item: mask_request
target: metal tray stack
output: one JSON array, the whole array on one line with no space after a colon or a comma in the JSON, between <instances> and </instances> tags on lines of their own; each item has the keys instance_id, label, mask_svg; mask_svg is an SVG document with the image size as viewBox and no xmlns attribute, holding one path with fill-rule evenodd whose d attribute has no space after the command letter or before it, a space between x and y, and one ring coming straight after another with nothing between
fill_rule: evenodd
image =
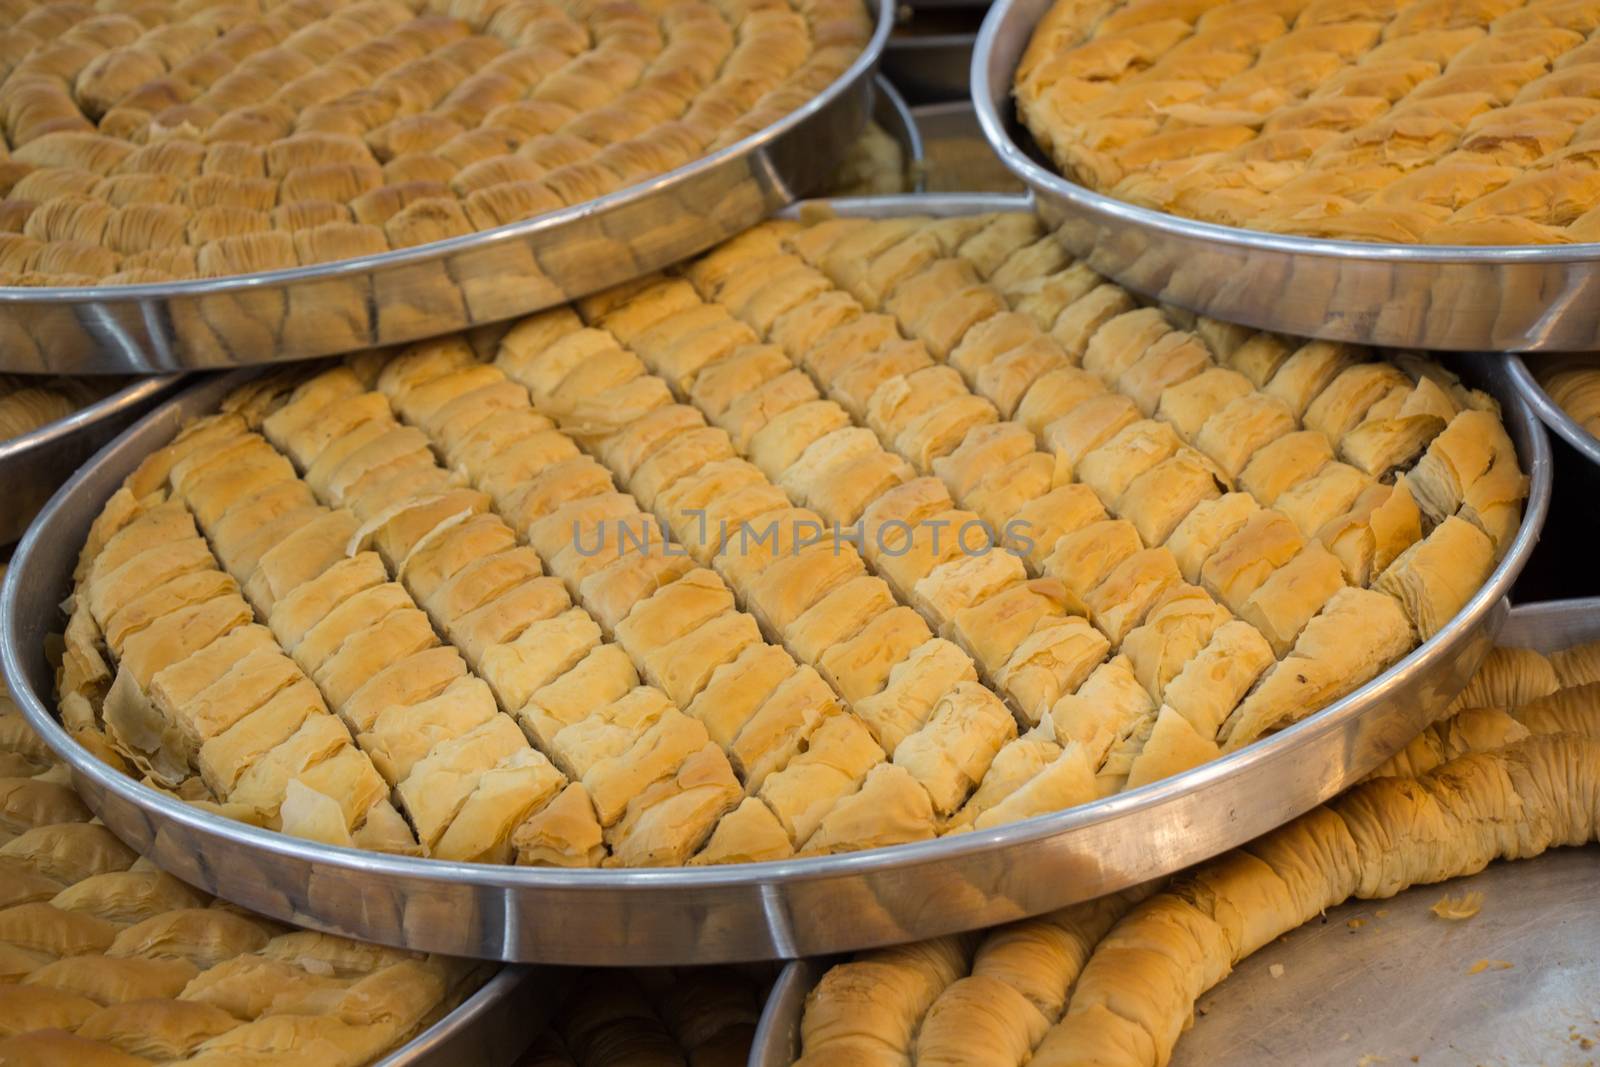
<instances>
[{"instance_id":1,"label":"metal tray stack","mask_svg":"<svg viewBox=\"0 0 1600 1067\"><path fill-rule=\"evenodd\" d=\"M182 375L171 375L138 380L71 415L26 434L0 442L0 485L5 491L5 506L0 511L0 547L14 543L57 488L98 450L158 402L175 391Z\"/></svg>"},{"instance_id":2,"label":"metal tray stack","mask_svg":"<svg viewBox=\"0 0 1600 1067\"><path fill-rule=\"evenodd\" d=\"M1442 885L1417 887L1387 901L1355 901L1336 908L1254 955L1198 1002L1195 1021L1175 1050L1174 1067L1229 1063L1291 1062L1309 1067L1347 1067L1352 1063L1430 1062L1428 1051L1448 1046L1475 1063L1505 1065L1586 1060L1552 1059L1552 1053L1577 1053L1600 1036L1592 1008L1594 986L1600 979L1600 906L1592 891L1600 845L1558 850L1529 861L1494 864L1477 876ZM805 998L839 957L794 961L785 968L768 997L748 1067L789 1067L797 1058ZM1600 637L1600 598L1521 605L1511 609L1496 641L1549 653ZM1441 896L1470 890L1484 893L1483 911L1468 922L1442 922L1429 909ZM1506 961L1511 968L1472 972L1477 960Z\"/></svg>"},{"instance_id":3,"label":"metal tray stack","mask_svg":"<svg viewBox=\"0 0 1600 1067\"><path fill-rule=\"evenodd\" d=\"M1505 595L1537 539L1549 494L1550 454L1538 419L1506 384L1497 361L1467 358L1456 368L1498 396L1532 487L1519 533L1493 575L1451 623L1389 671L1312 717L1258 744L1168 780L1066 811L990 830L870 852L718 868L561 870L423 861L328 847L224 820L165 797L107 768L72 744L50 713L53 676L43 651L86 530L106 498L147 454L170 439L185 418L211 410L240 377L207 380L162 407L99 454L58 493L19 548L12 575L0 596L1 659L31 723L69 763L88 801L114 831L178 876L261 913L348 936L463 956L527 962L658 965L817 956L986 926L1098 896L1186 866L1273 828L1341 790L1390 755L1432 718L1471 675L1506 616ZM827 202L835 213L874 217L1024 209L1017 197L878 198Z\"/></svg>"},{"instance_id":4,"label":"metal tray stack","mask_svg":"<svg viewBox=\"0 0 1600 1067\"><path fill-rule=\"evenodd\" d=\"M1461 248L1350 242L1285 236L1200 222L1131 205L1064 179L1030 150L1031 140L1015 121L1010 97L1015 73L1034 28L1055 0L997 0L979 33L971 70L972 93L984 131L1003 160L1033 192L1038 209L1066 247L1104 275L1151 297L1223 320L1296 335L1382 346L1455 351L1579 351L1600 348L1600 245Z\"/></svg>"},{"instance_id":5,"label":"metal tray stack","mask_svg":"<svg viewBox=\"0 0 1600 1067\"><path fill-rule=\"evenodd\" d=\"M678 262L742 231L824 183L854 137L865 126L872 100L872 79L894 18L893 0L876 0L877 26L868 46L846 72L808 103L765 130L675 170L593 201L499 228L403 250L309 267L214 279L157 284L71 288L0 288L0 370L24 373L85 374L159 373L238 366L338 354L451 332L548 308ZM293 332L280 330L266 343L241 309L294 322ZM364 309L365 327L351 329L351 308Z\"/></svg>"}]
</instances>

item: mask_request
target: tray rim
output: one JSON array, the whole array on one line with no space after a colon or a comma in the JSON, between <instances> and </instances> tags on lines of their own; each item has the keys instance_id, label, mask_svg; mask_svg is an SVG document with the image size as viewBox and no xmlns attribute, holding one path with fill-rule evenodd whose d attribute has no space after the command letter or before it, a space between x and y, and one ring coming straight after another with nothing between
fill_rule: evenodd
<instances>
[{"instance_id":1,"label":"tray rim","mask_svg":"<svg viewBox=\"0 0 1600 1067\"><path fill-rule=\"evenodd\" d=\"M1600 440L1590 433L1553 400L1519 354L1507 353L1505 357L1509 378L1543 423L1591 463L1600 465Z\"/></svg>"},{"instance_id":2,"label":"tray rim","mask_svg":"<svg viewBox=\"0 0 1600 1067\"><path fill-rule=\"evenodd\" d=\"M106 418L114 416L171 391L187 376L187 372L176 372L138 379L61 419L50 422L32 431L0 442L0 476L10 464L79 432L91 428ZM39 382L46 382L57 375L37 375Z\"/></svg>"},{"instance_id":3,"label":"tray rim","mask_svg":"<svg viewBox=\"0 0 1600 1067\"><path fill-rule=\"evenodd\" d=\"M1283 731L1182 774L1091 803L990 829L860 852L715 867L552 869L414 859L314 843L230 820L183 804L105 766L70 739L52 712L54 693L44 700L27 682L22 659L35 653L18 645L17 620L26 596L20 588L41 538L74 503L97 514L104 501L80 502L81 486L117 459L135 437L155 434L164 419L175 431L177 414L200 405L212 411L223 394L263 368L249 368L201 381L156 408L103 449L54 495L20 544L0 592L0 663L28 720L75 771L156 821L246 847L262 858L340 869L360 877L456 884L481 890L517 892L604 891L637 894L674 890L690 895L725 890L756 894L767 911L782 911L781 887L822 883L1011 851L1146 812L1231 779L1247 779L1253 768L1338 731L1378 708L1384 698L1436 663L1444 646L1471 642L1483 627L1498 629L1501 604L1536 543L1549 505L1552 459L1542 424L1516 390L1506 389L1502 416L1527 442L1527 454L1518 453L1531 482L1522 521L1502 560L1449 624L1377 677ZM916 214L947 207L949 213L1024 208L1028 200L1012 194L929 195L806 201L789 209L793 215L819 205L842 214ZM781 914L773 917L768 938L779 945L708 955L702 961L795 957L801 953L786 939L795 920ZM296 913L295 922L315 925L318 916ZM464 954L459 949L412 943L429 950ZM552 958L502 955L503 960ZM1496 365L1485 361L1478 366L1490 374ZM138 460L121 457L127 470Z\"/></svg>"},{"instance_id":4,"label":"tray rim","mask_svg":"<svg viewBox=\"0 0 1600 1067\"><path fill-rule=\"evenodd\" d=\"M864 49L842 73L808 101L765 128L678 167L594 199L498 227L407 248L313 265L213 278L119 286L51 287L0 286L0 305L126 304L152 300L219 295L236 291L325 281L444 259L456 253L526 239L649 197L666 188L685 183L775 142L834 101L858 81L875 71L894 23L894 0L861 0L876 22Z\"/></svg>"},{"instance_id":5,"label":"tray rim","mask_svg":"<svg viewBox=\"0 0 1600 1067\"><path fill-rule=\"evenodd\" d=\"M542 973L539 969L528 965L508 964L502 966L452 1009L406 1042L375 1061L370 1067L445 1067L446 1063L457 1062L463 1050L457 1048L457 1043L469 1041L480 1030L504 1021L500 1014L507 1002L535 986ZM518 1054L514 1052L500 1060L483 1063L479 1067L502 1067ZM526 1036L531 1039L533 1033L531 1029Z\"/></svg>"},{"instance_id":6,"label":"tray rim","mask_svg":"<svg viewBox=\"0 0 1600 1067\"><path fill-rule=\"evenodd\" d=\"M807 996L830 968L847 959L845 953L788 961L770 990L757 1025L747 1067L789 1067L795 1062L798 1030ZM1559 648L1546 640L1550 629L1563 627L1571 619L1581 624L1574 628L1591 637L1600 637L1600 597L1518 603L1510 608L1496 644L1530 648L1547 654Z\"/></svg>"},{"instance_id":7,"label":"tray rim","mask_svg":"<svg viewBox=\"0 0 1600 1067\"><path fill-rule=\"evenodd\" d=\"M994 0L978 32L969 79L980 124L998 155L1031 188L1042 188L1077 207L1090 209L1165 234L1202 239L1249 249L1337 259L1448 264L1503 264L1508 261L1546 263L1592 262L1600 258L1600 242L1545 245L1472 246L1468 245L1416 245L1300 237L1206 222L1142 207L1092 190L1039 165L1023 151L1008 132L997 101L989 89L1001 24L1010 10L1025 2L1051 4L1056 0ZM1007 72L1006 84L1012 83L1015 69Z\"/></svg>"}]
</instances>

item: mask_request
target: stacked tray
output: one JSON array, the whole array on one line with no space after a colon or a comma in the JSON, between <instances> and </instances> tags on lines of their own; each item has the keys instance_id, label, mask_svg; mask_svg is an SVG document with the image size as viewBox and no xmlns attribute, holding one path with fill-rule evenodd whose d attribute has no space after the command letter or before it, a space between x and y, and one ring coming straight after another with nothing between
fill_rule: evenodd
<instances>
[{"instance_id":1,"label":"stacked tray","mask_svg":"<svg viewBox=\"0 0 1600 1067\"><path fill-rule=\"evenodd\" d=\"M1193 1025L1185 1031L1171 1062L1179 1067L1288 1060L1320 1067L1366 1062L1428 1061L1439 1048L1487 1065L1566 1061L1599 1037L1591 1008L1600 931L1591 886L1600 845L1556 849L1533 859L1494 864L1467 879L1412 888L1391 899L1347 902L1255 953L1198 1001ZM805 999L841 956L790 962L774 984L756 1034L748 1067L789 1067L798 1059ZM1600 599L1522 604L1510 610L1496 644L1551 653L1600 638ZM1447 922L1432 911L1437 901L1481 893L1482 910L1465 921ZM1426 988L1423 999L1402 993Z\"/></svg>"},{"instance_id":2,"label":"stacked tray","mask_svg":"<svg viewBox=\"0 0 1600 1067\"><path fill-rule=\"evenodd\" d=\"M1025 48L1055 0L1001 0L990 9L975 48L971 82L980 122L1002 159L1034 193L1038 208L1066 247L1101 273L1148 296L1226 321L1290 334L1372 345L1455 351L1582 351L1600 347L1600 321L1592 312L1600 276L1600 246L1589 244L1464 247L1320 239L1236 228L1155 211L1091 190L1058 174L1017 123L1012 104L1013 85Z\"/></svg>"},{"instance_id":3,"label":"stacked tray","mask_svg":"<svg viewBox=\"0 0 1600 1067\"><path fill-rule=\"evenodd\" d=\"M140 379L68 416L11 439L0 441L0 485L4 485L7 497L5 509L0 514L0 547L19 540L33 517L59 486L91 456L160 400L175 391L181 375Z\"/></svg>"},{"instance_id":4,"label":"stacked tray","mask_svg":"<svg viewBox=\"0 0 1600 1067\"><path fill-rule=\"evenodd\" d=\"M799 196L820 188L869 116L873 74L893 19L891 0L878 0L873 36L853 64L806 103L760 131L644 182L518 222L420 245L320 264L188 281L64 287L0 287L0 370L28 373L87 374L154 373L238 366L334 354L431 336L546 308L680 261L756 223Z\"/></svg>"},{"instance_id":5,"label":"stacked tray","mask_svg":"<svg viewBox=\"0 0 1600 1067\"><path fill-rule=\"evenodd\" d=\"M188 418L213 411L241 378L205 382L170 403L107 448L62 489L18 551L14 569L32 580L8 582L0 599L4 663L30 719L72 766L85 794L110 827L179 876L263 913L370 940L490 959L645 964L811 956L975 928L1091 898L1188 865L1281 824L1362 776L1431 719L1474 669L1504 617L1503 597L1536 540L1549 493L1548 447L1532 412L1504 385L1494 361L1463 359L1457 368L1496 396L1531 488L1520 525L1488 581L1437 634L1376 679L1299 724L1223 758L1147 787L1021 823L872 852L711 868L636 870L562 870L432 862L319 845L233 822L160 795L109 769L72 743L50 713L52 673L42 651L89 523L123 478ZM872 217L1022 209L1020 200L1000 197L924 197L818 204L825 212Z\"/></svg>"}]
</instances>

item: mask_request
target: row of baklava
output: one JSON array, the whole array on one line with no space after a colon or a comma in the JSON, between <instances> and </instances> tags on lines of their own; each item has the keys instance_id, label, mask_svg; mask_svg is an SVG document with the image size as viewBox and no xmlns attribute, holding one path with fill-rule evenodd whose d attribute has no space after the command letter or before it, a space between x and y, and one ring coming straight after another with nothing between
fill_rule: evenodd
<instances>
[{"instance_id":1,"label":"row of baklava","mask_svg":"<svg viewBox=\"0 0 1600 1067\"><path fill-rule=\"evenodd\" d=\"M951 1064L1018 1067L1024 1064L1159 1064L1167 1061L1199 994L1223 978L1240 959L1349 896L1388 897L1411 885L1473 873L1494 857L1518 858L1594 838L1593 775L1600 762L1600 673L1594 670L1595 645L1554 661L1527 650L1495 649L1454 706L1454 716L1431 727L1371 781L1289 825L1175 880L1152 896L1153 884L985 932L859 954L853 961L830 968L807 999L799 1031L803 1065Z\"/></svg>"},{"instance_id":2,"label":"row of baklava","mask_svg":"<svg viewBox=\"0 0 1600 1067\"><path fill-rule=\"evenodd\" d=\"M682 968L670 970L608 971L579 971L554 1009L550 1023L518 1062L518 1067L745 1067L761 1008L760 994L770 983L770 975L753 968L747 975L741 968Z\"/></svg>"},{"instance_id":3,"label":"row of baklava","mask_svg":"<svg viewBox=\"0 0 1600 1067\"><path fill-rule=\"evenodd\" d=\"M258 272L366 255L471 233L581 203L663 172L764 128L825 88L857 57L871 29L859 0L678 0L662 5L444 2L412 8L389 0L341 7L326 0L289 0L264 12L227 5L140 8L150 26L133 15L51 4L29 11L0 45L11 66L0 86L0 127L11 150L0 164L0 275L11 285L140 283Z\"/></svg>"},{"instance_id":4,"label":"row of baklava","mask_svg":"<svg viewBox=\"0 0 1600 1067\"><path fill-rule=\"evenodd\" d=\"M798 232L771 225L725 246L686 273L785 348L831 393L922 471L937 474L994 529L1020 518L1034 535L1030 564L1088 603L1087 615L1132 658L1132 671L1159 701L1189 659L1218 634L1224 639L1209 659L1232 664L1232 673L1203 672L1200 703L1222 702L1201 718L1208 734L1245 720L1235 746L1321 705L1410 647L1406 622L1386 596L1345 596L1311 634L1322 633L1229 723L1235 703L1349 578L1361 582L1394 561L1379 585L1400 595L1416 627L1427 637L1473 593L1516 526L1525 485L1498 419L1465 404L1488 404L1427 364L1415 363L1417 382L1390 365L1359 363L1355 352L1312 343L1296 351L1276 339L1209 330L1225 361L1259 376L1262 392L1240 370L1214 366L1204 342L1070 265L1025 215L1007 219L828 223ZM999 562L959 559L976 600L1030 606L1014 627L1054 628L1063 613ZM1396 645L1351 668L1364 654L1327 638L1363 609L1368 619L1391 619L1369 636L1375 646ZM1402 437L1369 472L1332 458L1356 435ZM979 664L998 680L1012 649L990 627ZM1407 481L1417 484L1430 522L1468 505L1426 540ZM830 265L857 293L841 293L783 242ZM1398 503L1413 515L1395 534L1377 528L1387 505ZM1289 516L1264 508L1248 492L1231 492L1234 474L1272 504L1288 498ZM849 348L815 345L799 326L854 339ZM1374 478L1411 461L1427 445L1427 455L1393 487ZM1416 397L1453 415L1448 433L1442 416L1409 412ZM1007 313L1002 295L979 277L989 273L1024 311ZM1154 704L1128 708L1127 718L1150 727ZM927 352L907 351L894 326L926 342ZM1441 580L1430 561L1444 554L1458 563ZM916 437L932 426L945 436L932 447ZM968 392L959 369L996 405ZM873 560L890 575L904 560ZM1245 618L1232 621L1211 595ZM867 312L880 299L891 316ZM1328 660L1307 673L1305 659ZM1306 689L1305 673L1323 675Z\"/></svg>"},{"instance_id":5,"label":"row of baklava","mask_svg":"<svg viewBox=\"0 0 1600 1067\"><path fill-rule=\"evenodd\" d=\"M0 1060L22 1064L278 1064L359 1065L375 1060L434 1021L486 976L483 967L289 929L201 894L133 853L95 819L70 786L67 775L6 695L0 694L0 964Z\"/></svg>"},{"instance_id":6,"label":"row of baklava","mask_svg":"<svg viewBox=\"0 0 1600 1067\"><path fill-rule=\"evenodd\" d=\"M1317 237L1407 243L1518 245L1591 241L1600 236L1600 191L1590 161L1600 143L1600 107L1593 99L1600 74L1593 9L1563 0L1502 0L1468 7L1425 0L1350 5L1331 0L1292 0L1271 4L1129 0L1110 3L1057 3L1039 24L1016 76L1019 111L1030 130L1069 177L1130 202L1224 224Z\"/></svg>"}]
</instances>

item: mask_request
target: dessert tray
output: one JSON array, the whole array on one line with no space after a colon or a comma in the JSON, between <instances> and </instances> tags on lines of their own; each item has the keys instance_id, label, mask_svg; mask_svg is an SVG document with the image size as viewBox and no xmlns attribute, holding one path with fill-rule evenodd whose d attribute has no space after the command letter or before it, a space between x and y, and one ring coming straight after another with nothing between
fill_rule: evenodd
<instances>
[{"instance_id":1,"label":"dessert tray","mask_svg":"<svg viewBox=\"0 0 1600 1067\"><path fill-rule=\"evenodd\" d=\"M0 287L0 369L34 373L152 373L237 366L351 351L432 336L553 306L702 252L822 184L868 118L872 75L893 17L887 0L871 11L846 3L671 3L655 13L631 4L562 6L523 0L498 5L366 3L347 8L304 0L244 21L233 8L191 12L148 31L129 15L104 15L81 23L50 6L18 23L18 47L61 36L20 56L7 109L4 287Z\"/></svg>"},{"instance_id":2,"label":"dessert tray","mask_svg":"<svg viewBox=\"0 0 1600 1067\"><path fill-rule=\"evenodd\" d=\"M0 546L18 540L33 517L58 487L99 449L162 398L175 391L181 376L166 376L135 381L71 413L17 436L0 440L0 485L6 489L6 507L0 515Z\"/></svg>"},{"instance_id":3,"label":"dessert tray","mask_svg":"<svg viewBox=\"0 0 1600 1067\"><path fill-rule=\"evenodd\" d=\"M1250 935L1254 951L1200 997L1171 1057L1173 1065L1295 1063L1318 1065L1456 1060L1501 1067L1532 1063L1581 1063L1598 1034L1590 993L1596 979L1597 905L1590 890L1600 846L1593 843L1511 862L1497 862L1472 875L1338 904L1269 943ZM1069 990L1112 919L1091 909L1067 909L1046 923L1024 923L988 933L980 946L964 945L973 976L951 987L948 974L937 1002L902 981L902 963L936 964L955 938L904 946L902 960L873 959L854 987L835 966L847 957L791 962L776 981L756 1035L749 1067L819 1067L856 1062L897 1033L892 1021L920 995L918 1056L950 1059L951 1042L984 1040L995 1064L1082 1062L1041 1030L1022 1036L1024 1016L1044 1025L1063 1015L1059 996ZM1507 718L1525 718L1535 733L1545 732L1531 706L1544 704L1560 721L1594 735L1593 684L1566 691L1576 699L1540 701L1527 695L1574 682L1560 661L1541 678L1512 655L1503 658L1499 692L1489 699L1520 707L1461 710L1477 722L1438 723L1459 729L1416 741L1383 771L1408 778L1455 754L1488 752L1499 746ZM1600 600L1574 600L1521 605L1511 610L1497 645L1554 654L1600 637ZM1115 1004L1118 1016L1143 1019L1162 995L1150 984ZM1245 917L1245 928L1273 923L1271 893L1252 901L1263 914ZM1105 1061L1135 1062L1140 1044L1134 1040ZM1152 942L1151 955L1173 953L1177 938ZM1283 856L1260 842L1248 852L1269 860ZM1112 898L1099 903L1119 914L1132 904ZM831 1015L819 1009L825 974ZM800 1058L801 1032L809 1033L808 1055ZM1526 685L1523 699L1508 695Z\"/></svg>"},{"instance_id":4,"label":"dessert tray","mask_svg":"<svg viewBox=\"0 0 1600 1067\"><path fill-rule=\"evenodd\" d=\"M1557 434L1589 462L1600 465L1600 441L1590 429L1547 390L1544 383L1552 371L1558 371L1558 365L1544 366L1535 361L1535 367L1530 367L1528 362L1515 354L1506 357L1506 372L1510 380L1548 428ZM1600 381L1600 364L1585 372L1594 376L1594 380Z\"/></svg>"},{"instance_id":5,"label":"dessert tray","mask_svg":"<svg viewBox=\"0 0 1600 1067\"><path fill-rule=\"evenodd\" d=\"M199 384L113 443L62 490L20 548L0 601L4 664L32 721L72 765L105 822L182 877L256 910L366 939L483 958L647 964L794 957L975 927L1101 895L1213 855L1309 809L1380 763L1446 704L1485 652L1547 508L1550 460L1541 427L1487 360L1381 362L1331 345L1286 343L1147 307L1070 262L1014 197L817 201L665 277L640 281L508 328L320 365ZM64 598L70 612L58 678L44 653ZM230 722L236 674L266 703Z\"/></svg>"},{"instance_id":6,"label":"dessert tray","mask_svg":"<svg viewBox=\"0 0 1600 1067\"><path fill-rule=\"evenodd\" d=\"M1149 296L1222 319L1291 334L1374 345L1457 351L1580 351L1600 347L1600 328L1590 310L1600 281L1600 244L1530 244L1528 236L1500 245L1402 243L1375 223L1376 209L1349 218L1349 233L1377 239L1332 239L1337 229L1286 216L1280 229L1303 232L1267 232L1172 214L1108 195L1062 176L1014 119L1013 96L1020 68L1030 77L1029 99L1053 84L1050 42L1063 54L1075 39L1070 7L1049 19L1053 0L1005 0L992 6L979 37L971 79L981 124L1004 161L1034 192L1039 210L1067 248L1119 283ZM1217 16L1218 34L1234 33L1236 53L1204 57L1222 77L1265 43L1266 68L1247 72L1271 84L1257 99L1270 101L1310 91L1319 79L1280 90L1273 73L1331 63L1333 70L1372 47L1375 23L1343 22L1332 12L1328 23L1287 31L1283 20L1269 13L1236 25ZM1171 109L1192 128L1157 135L1176 143L1186 134L1193 143L1179 157L1200 159L1197 176L1223 169L1225 154L1205 137L1247 136L1262 119L1241 115L1244 103L1210 121L1175 98L1128 119L1111 137ZM1204 52L1202 34L1191 38L1175 17L1094 47L1111 69L1141 71L1173 46ZM1383 89L1372 88L1348 105L1342 119L1312 111L1346 105L1313 100L1263 139L1294 160L1292 138L1307 151L1322 129L1293 126L1325 121L1357 138L1367 133L1357 105L1383 103ZM1414 76L1427 77L1483 31L1437 29L1411 20L1388 70L1409 64ZM1371 129L1401 123L1395 152L1434 150L1441 144L1455 144L1468 117L1430 114L1373 119ZM1538 69L1514 75L1510 61L1495 70L1503 80L1495 89L1506 100L1548 65L1541 58L1518 54L1513 60ZM1493 96L1442 87L1417 104L1425 110ZM1249 185L1226 193L1293 214L1277 189L1254 191ZM1353 187L1347 182L1301 209L1313 212ZM1553 180L1569 173L1560 161L1528 179ZM1256 178L1288 164L1268 158L1254 163ZM1499 190L1484 201L1505 204L1513 222L1525 221ZM1566 200L1546 189L1538 201L1547 207ZM1582 37L1552 27L1545 30L1569 43ZM1399 215L1413 220L1429 217L1423 207ZM1537 21L1536 4L1515 14ZM1316 54L1294 56L1290 41ZM1037 32L1044 36L1035 52L1027 51ZM1579 123L1556 124L1570 136ZM1152 146L1151 159L1172 159ZM1041 129L1060 120L1034 118ZM1548 83L1563 86L1558 69ZM1369 219L1363 234L1356 218Z\"/></svg>"}]
</instances>

